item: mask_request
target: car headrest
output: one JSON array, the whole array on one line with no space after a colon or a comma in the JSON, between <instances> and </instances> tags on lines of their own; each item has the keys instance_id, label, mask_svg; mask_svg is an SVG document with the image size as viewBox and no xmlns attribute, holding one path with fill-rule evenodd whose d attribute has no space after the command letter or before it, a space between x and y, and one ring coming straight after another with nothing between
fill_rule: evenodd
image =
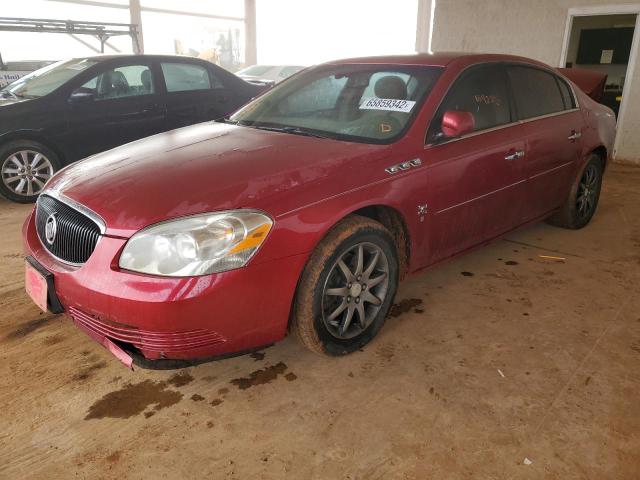
<instances>
[{"instance_id":1,"label":"car headrest","mask_svg":"<svg viewBox=\"0 0 640 480\"><path fill-rule=\"evenodd\" d=\"M407 88L405 83L399 76L386 76L375 82L374 91L375 95L379 98L402 100L407 99Z\"/></svg>"},{"instance_id":2,"label":"car headrest","mask_svg":"<svg viewBox=\"0 0 640 480\"><path fill-rule=\"evenodd\" d=\"M151 74L150 70L144 70L141 74L141 82L146 92L150 92L151 90L151 86L152 82L151 78Z\"/></svg>"},{"instance_id":3,"label":"car headrest","mask_svg":"<svg viewBox=\"0 0 640 480\"><path fill-rule=\"evenodd\" d=\"M118 89L125 89L129 87L128 83L125 76L122 72L117 71L113 71L111 77L111 81L113 88Z\"/></svg>"}]
</instances>

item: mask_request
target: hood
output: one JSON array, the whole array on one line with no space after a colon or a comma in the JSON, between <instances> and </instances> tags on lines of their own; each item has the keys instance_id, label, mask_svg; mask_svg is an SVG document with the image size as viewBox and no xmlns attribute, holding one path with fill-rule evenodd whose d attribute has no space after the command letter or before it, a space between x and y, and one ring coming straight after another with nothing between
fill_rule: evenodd
<instances>
[{"instance_id":1,"label":"hood","mask_svg":"<svg viewBox=\"0 0 640 480\"><path fill-rule=\"evenodd\" d=\"M143 227L167 219L200 213L246 207L261 209L275 217L282 213L321 199L319 195L329 197L352 187L352 183L366 180L367 168L358 168L359 176L346 174L371 155L384 150L385 146L343 142L268 131L217 123L204 123L153 136L94 156L65 168L50 181L47 189L57 191L93 210L103 218L107 226L107 234L127 237ZM293 189L301 191L301 195L290 195ZM279 203L278 198L287 198ZM316 188L303 188L312 185Z\"/></svg>"},{"instance_id":2,"label":"hood","mask_svg":"<svg viewBox=\"0 0 640 480\"><path fill-rule=\"evenodd\" d=\"M26 98L18 98L10 97L8 98L0 97L0 107L13 105L25 102L30 100L32 99Z\"/></svg>"}]
</instances>

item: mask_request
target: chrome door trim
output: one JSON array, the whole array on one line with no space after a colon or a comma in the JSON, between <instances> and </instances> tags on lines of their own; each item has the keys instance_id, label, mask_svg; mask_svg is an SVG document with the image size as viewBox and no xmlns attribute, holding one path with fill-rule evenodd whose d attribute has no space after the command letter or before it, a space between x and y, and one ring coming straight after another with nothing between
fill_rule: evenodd
<instances>
[{"instance_id":1,"label":"chrome door trim","mask_svg":"<svg viewBox=\"0 0 640 480\"><path fill-rule=\"evenodd\" d=\"M431 143L424 146L425 149L444 145L469 138L507 128L549 118L579 111L581 109L575 108L570 110L565 110L523 120L521 120L479 131L472 132L468 134L439 143Z\"/></svg>"},{"instance_id":2,"label":"chrome door trim","mask_svg":"<svg viewBox=\"0 0 640 480\"><path fill-rule=\"evenodd\" d=\"M524 179L519 181L492 191L473 198L451 206L447 207L436 212L436 214L440 214L450 210L489 196L499 192L513 187L526 182L528 180Z\"/></svg>"},{"instance_id":3,"label":"chrome door trim","mask_svg":"<svg viewBox=\"0 0 640 480\"><path fill-rule=\"evenodd\" d=\"M528 180L530 180L555 171L575 163L574 161L570 161L542 172L540 172L536 174L529 177L528 176Z\"/></svg>"}]
</instances>

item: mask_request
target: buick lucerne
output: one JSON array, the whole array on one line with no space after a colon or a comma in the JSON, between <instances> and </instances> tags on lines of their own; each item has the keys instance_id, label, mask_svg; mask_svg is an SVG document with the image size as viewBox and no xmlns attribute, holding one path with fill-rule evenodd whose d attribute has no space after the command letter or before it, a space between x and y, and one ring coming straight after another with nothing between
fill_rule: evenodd
<instances>
[{"instance_id":1,"label":"buick lucerne","mask_svg":"<svg viewBox=\"0 0 640 480\"><path fill-rule=\"evenodd\" d=\"M342 60L313 67L279 84L223 120L186 127L121 146L64 168L49 182L24 226L26 290L42 309L66 313L78 327L112 351L123 363L162 368L247 351L279 341L291 330L310 350L331 355L347 354L367 344L382 328L401 278L501 236L518 227L542 220L574 230L585 226L596 212L602 179L613 144L616 122L611 110L593 101L568 79L546 65L524 58L504 55L438 54Z\"/></svg>"}]
</instances>

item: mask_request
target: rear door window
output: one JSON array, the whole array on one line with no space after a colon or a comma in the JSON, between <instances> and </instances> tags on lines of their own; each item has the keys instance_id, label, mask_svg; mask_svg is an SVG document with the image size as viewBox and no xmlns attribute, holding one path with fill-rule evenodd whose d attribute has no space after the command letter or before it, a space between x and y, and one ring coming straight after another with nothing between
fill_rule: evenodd
<instances>
[{"instance_id":1,"label":"rear door window","mask_svg":"<svg viewBox=\"0 0 640 480\"><path fill-rule=\"evenodd\" d=\"M201 90L206 90L211 89L212 85L208 69L202 66L184 63L160 63L168 93L175 92Z\"/></svg>"},{"instance_id":2,"label":"rear door window","mask_svg":"<svg viewBox=\"0 0 640 480\"><path fill-rule=\"evenodd\" d=\"M539 68L519 66L509 66L507 70L514 94L517 112L520 119L528 119L559 112L565 110L565 100L562 93L556 76Z\"/></svg>"},{"instance_id":3,"label":"rear door window","mask_svg":"<svg viewBox=\"0 0 640 480\"><path fill-rule=\"evenodd\" d=\"M442 136L441 127L442 119L446 111L452 110L469 112L474 116L475 131L480 131L510 123L512 119L509 95L504 70L500 65L486 65L471 69L458 78L446 96L431 124L427 138L427 143L432 143L439 140Z\"/></svg>"}]
</instances>

